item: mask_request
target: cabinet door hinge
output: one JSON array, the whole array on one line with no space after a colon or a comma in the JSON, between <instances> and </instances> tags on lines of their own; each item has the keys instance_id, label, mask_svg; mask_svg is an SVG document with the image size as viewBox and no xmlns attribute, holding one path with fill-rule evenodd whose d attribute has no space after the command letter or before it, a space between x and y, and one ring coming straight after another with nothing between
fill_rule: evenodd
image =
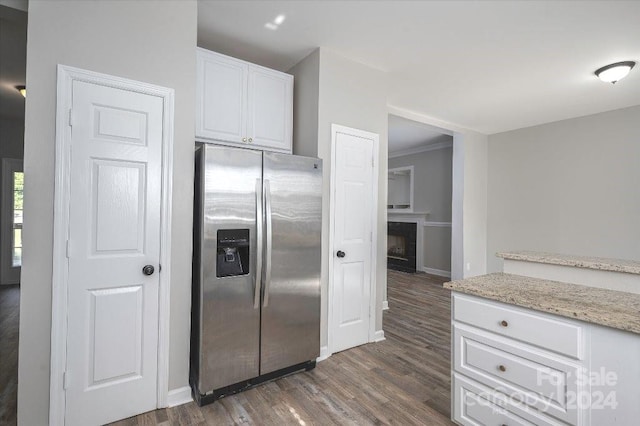
<instances>
[{"instance_id":1,"label":"cabinet door hinge","mask_svg":"<svg viewBox=\"0 0 640 426\"><path fill-rule=\"evenodd\" d=\"M68 240L66 240L66 257L69 258L70 258L70 241Z\"/></svg>"},{"instance_id":2,"label":"cabinet door hinge","mask_svg":"<svg viewBox=\"0 0 640 426\"><path fill-rule=\"evenodd\" d=\"M64 372L63 373L63 389L66 390L67 390L68 386L68 375L66 371Z\"/></svg>"},{"instance_id":3,"label":"cabinet door hinge","mask_svg":"<svg viewBox=\"0 0 640 426\"><path fill-rule=\"evenodd\" d=\"M68 119L69 123L69 126L73 127L74 126L73 111L72 109L69 109L69 115Z\"/></svg>"}]
</instances>

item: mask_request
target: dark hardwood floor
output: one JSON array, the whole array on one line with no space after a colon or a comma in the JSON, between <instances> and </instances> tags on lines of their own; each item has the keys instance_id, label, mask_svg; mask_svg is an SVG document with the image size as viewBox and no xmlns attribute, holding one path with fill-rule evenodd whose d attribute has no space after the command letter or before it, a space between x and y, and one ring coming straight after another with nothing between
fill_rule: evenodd
<instances>
[{"instance_id":1,"label":"dark hardwood floor","mask_svg":"<svg viewBox=\"0 0 640 426\"><path fill-rule=\"evenodd\" d=\"M19 308L19 285L0 285L0 425L16 425L17 403L18 361Z\"/></svg>"},{"instance_id":2,"label":"dark hardwood floor","mask_svg":"<svg viewBox=\"0 0 640 426\"><path fill-rule=\"evenodd\" d=\"M342 425L347 424L370 425L450 425L450 293L441 286L443 279L423 274L410 274L388 271L388 299L390 309L384 313L383 325L386 341L365 345L336 354L321 363L312 371L293 375L223 399L200 409L194 402L173 408L154 411L115 423L119 426L148 425L222 425L245 424L268 425Z\"/></svg>"}]
</instances>

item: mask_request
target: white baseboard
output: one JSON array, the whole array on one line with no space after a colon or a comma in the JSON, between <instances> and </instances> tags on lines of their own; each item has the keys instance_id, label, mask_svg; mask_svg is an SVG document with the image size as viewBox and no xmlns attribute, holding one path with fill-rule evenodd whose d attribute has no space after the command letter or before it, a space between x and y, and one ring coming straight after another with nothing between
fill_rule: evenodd
<instances>
[{"instance_id":1,"label":"white baseboard","mask_svg":"<svg viewBox=\"0 0 640 426\"><path fill-rule=\"evenodd\" d=\"M320 355L316 360L316 362L320 362L326 360L329 356L330 358L331 354L328 349L328 346L322 346L320 349Z\"/></svg>"},{"instance_id":2,"label":"white baseboard","mask_svg":"<svg viewBox=\"0 0 640 426\"><path fill-rule=\"evenodd\" d=\"M373 342L378 342L383 341L385 340L384 331L382 330L376 330L374 334L374 338Z\"/></svg>"},{"instance_id":3,"label":"white baseboard","mask_svg":"<svg viewBox=\"0 0 640 426\"><path fill-rule=\"evenodd\" d=\"M389 308L388 301L386 300L382 302L382 310L388 310Z\"/></svg>"},{"instance_id":4,"label":"white baseboard","mask_svg":"<svg viewBox=\"0 0 640 426\"><path fill-rule=\"evenodd\" d=\"M193 399L191 393L191 388L188 386L168 391L167 403L168 407L173 407L191 402Z\"/></svg>"},{"instance_id":5,"label":"white baseboard","mask_svg":"<svg viewBox=\"0 0 640 426\"><path fill-rule=\"evenodd\" d=\"M451 272L449 271L442 270L431 268L424 267L423 270L426 273L430 274L444 277L449 278L451 278Z\"/></svg>"}]
</instances>

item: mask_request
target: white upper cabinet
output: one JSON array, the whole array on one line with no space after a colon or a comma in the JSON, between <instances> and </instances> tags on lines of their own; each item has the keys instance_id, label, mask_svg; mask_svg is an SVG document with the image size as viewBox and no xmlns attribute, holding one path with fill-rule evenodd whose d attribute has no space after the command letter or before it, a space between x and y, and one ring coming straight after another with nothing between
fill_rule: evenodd
<instances>
[{"instance_id":1,"label":"white upper cabinet","mask_svg":"<svg viewBox=\"0 0 640 426\"><path fill-rule=\"evenodd\" d=\"M201 140L287 153L292 153L293 97L293 76L213 52L197 48L197 84L196 139Z\"/></svg>"}]
</instances>

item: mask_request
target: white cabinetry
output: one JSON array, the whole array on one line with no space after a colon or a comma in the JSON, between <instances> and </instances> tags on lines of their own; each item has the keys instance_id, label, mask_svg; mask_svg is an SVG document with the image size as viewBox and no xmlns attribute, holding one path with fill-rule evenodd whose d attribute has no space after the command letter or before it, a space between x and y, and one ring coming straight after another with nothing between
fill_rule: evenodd
<instances>
[{"instance_id":1,"label":"white cabinetry","mask_svg":"<svg viewBox=\"0 0 640 426\"><path fill-rule=\"evenodd\" d=\"M452 299L453 313L452 341L453 345L452 370L453 420L464 425L505 424L520 424L557 425L561 424L584 425L584 410L580 410L572 399L577 395L584 393L584 385L578 379L585 357L585 331L580 323L538 312L472 296L453 293ZM487 414L492 421L486 422ZM496 407L488 411L487 407Z\"/></svg>"},{"instance_id":2,"label":"white cabinetry","mask_svg":"<svg viewBox=\"0 0 640 426\"><path fill-rule=\"evenodd\" d=\"M293 95L293 76L213 52L197 48L196 123L196 140L226 144L287 153L292 153Z\"/></svg>"},{"instance_id":3,"label":"white cabinetry","mask_svg":"<svg viewBox=\"0 0 640 426\"><path fill-rule=\"evenodd\" d=\"M527 425L625 425L636 424L640 414L638 399L640 392L640 337L636 334L565 318L461 293L452 292L452 419L460 425L522 424Z\"/></svg>"}]
</instances>

